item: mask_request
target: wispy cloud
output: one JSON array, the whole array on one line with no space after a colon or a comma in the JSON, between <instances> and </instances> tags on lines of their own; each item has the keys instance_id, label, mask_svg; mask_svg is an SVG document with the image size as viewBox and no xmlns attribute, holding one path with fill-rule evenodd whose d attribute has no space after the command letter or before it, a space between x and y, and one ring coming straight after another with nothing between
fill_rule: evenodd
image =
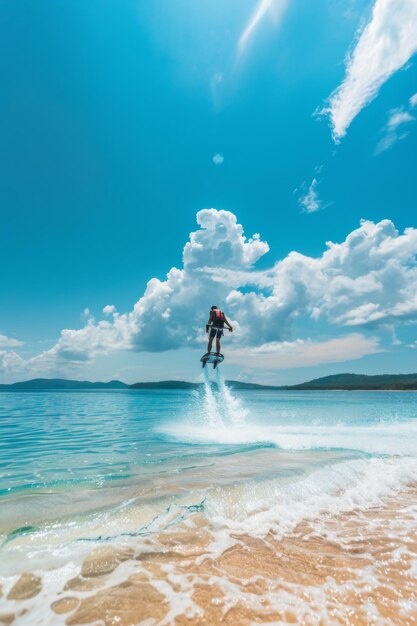
<instances>
[{"instance_id":1,"label":"wispy cloud","mask_svg":"<svg viewBox=\"0 0 417 626\"><path fill-rule=\"evenodd\" d=\"M359 333L352 333L347 335L320 342L309 340L298 339L294 341L274 342L267 343L255 348L231 350L228 354L228 361L235 364L244 365L250 362L251 368L274 369L284 369L311 366L327 363L343 362L358 359L364 356L381 351L378 338L374 337L366 337Z\"/></svg>"},{"instance_id":2,"label":"wispy cloud","mask_svg":"<svg viewBox=\"0 0 417 626\"><path fill-rule=\"evenodd\" d=\"M417 50L417 0L375 0L370 21L359 35L352 52L347 56L345 78L339 87L334 91L329 100L329 105L321 112L329 115L334 139L337 143L345 134L352 121L364 107L376 97L381 86L397 71L405 65Z\"/></svg>"},{"instance_id":3,"label":"wispy cloud","mask_svg":"<svg viewBox=\"0 0 417 626\"><path fill-rule=\"evenodd\" d=\"M223 164L224 160L224 156L222 154L218 153L217 153L213 156L212 160L215 165L219 165Z\"/></svg>"},{"instance_id":4,"label":"wispy cloud","mask_svg":"<svg viewBox=\"0 0 417 626\"><path fill-rule=\"evenodd\" d=\"M26 364L25 360L18 354L13 350L0 350L0 373L9 373L20 372L25 370Z\"/></svg>"},{"instance_id":5,"label":"wispy cloud","mask_svg":"<svg viewBox=\"0 0 417 626\"><path fill-rule=\"evenodd\" d=\"M375 153L379 154L387 150L399 141L405 139L408 135L408 126L417 119L412 114L412 112L417 105L417 94L413 94L408 101L408 105L396 108L389 111L388 121L382 131L382 136L376 147Z\"/></svg>"},{"instance_id":6,"label":"wispy cloud","mask_svg":"<svg viewBox=\"0 0 417 626\"><path fill-rule=\"evenodd\" d=\"M18 347L23 345L23 342L13 338L11 338L5 335L1 334L0 335L0 349L3 348L9 348Z\"/></svg>"},{"instance_id":7,"label":"wispy cloud","mask_svg":"<svg viewBox=\"0 0 417 626\"><path fill-rule=\"evenodd\" d=\"M245 27L239 39L237 50L238 55L241 55L247 45L249 40L254 34L257 28L266 15L269 15L274 22L278 25L281 23L289 4L289 0L260 0Z\"/></svg>"},{"instance_id":8,"label":"wispy cloud","mask_svg":"<svg viewBox=\"0 0 417 626\"><path fill-rule=\"evenodd\" d=\"M314 168L315 174L309 186L305 180L300 186L301 187L295 189L293 193L298 196L298 203L304 213L314 213L326 207L330 203L324 204L319 196L318 190L319 180L319 176L323 170L323 166L319 165Z\"/></svg>"},{"instance_id":9,"label":"wispy cloud","mask_svg":"<svg viewBox=\"0 0 417 626\"><path fill-rule=\"evenodd\" d=\"M401 108L390 111L388 121L383 130L383 135L376 147L375 153L378 155L392 147L397 142L406 138L409 132L404 128L416 119L408 112Z\"/></svg>"},{"instance_id":10,"label":"wispy cloud","mask_svg":"<svg viewBox=\"0 0 417 626\"><path fill-rule=\"evenodd\" d=\"M313 178L307 192L299 197L298 202L304 212L308 213L312 213L317 211L322 208L322 204L317 191L318 181L316 178Z\"/></svg>"}]
</instances>

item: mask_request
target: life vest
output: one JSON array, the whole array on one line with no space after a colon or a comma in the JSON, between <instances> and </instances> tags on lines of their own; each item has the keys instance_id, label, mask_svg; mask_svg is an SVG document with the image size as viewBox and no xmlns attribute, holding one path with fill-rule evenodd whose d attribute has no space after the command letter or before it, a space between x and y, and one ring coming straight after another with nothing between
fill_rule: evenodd
<instances>
[{"instance_id":1,"label":"life vest","mask_svg":"<svg viewBox=\"0 0 417 626\"><path fill-rule=\"evenodd\" d=\"M225 323L225 317L224 312L218 309L214 309L211 313L212 313L212 325L215 327L220 328L218 327L223 328Z\"/></svg>"}]
</instances>

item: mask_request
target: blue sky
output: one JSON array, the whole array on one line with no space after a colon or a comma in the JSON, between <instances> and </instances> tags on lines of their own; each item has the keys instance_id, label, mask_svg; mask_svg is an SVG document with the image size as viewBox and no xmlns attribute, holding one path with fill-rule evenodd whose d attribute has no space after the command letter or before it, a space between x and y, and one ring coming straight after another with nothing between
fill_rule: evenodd
<instances>
[{"instance_id":1,"label":"blue sky","mask_svg":"<svg viewBox=\"0 0 417 626\"><path fill-rule=\"evenodd\" d=\"M416 203L417 93L417 14L413 0L324 0L310 4L297 0L160 0L76 2L4 2L0 38L1 55L0 144L1 197L0 260L2 303L0 314L0 380L11 381L42 375L134 380L198 377L198 357L204 350L204 335L199 332L214 298L234 320L237 332L224 340L225 375L266 382L291 383L338 371L379 372L415 371L417 308L414 304ZM292 251L311 259L321 259L328 241L341 244L357 229L368 243L359 259L348 242L342 258L293 264ZM183 261L183 249L193 231L204 251ZM152 278L160 279L159 292L141 300ZM320 273L323 285L312 290L313 277ZM172 266L184 274L165 279ZM361 218L375 225L360 227ZM240 223L248 240L241 240ZM248 242L255 232L261 239Z\"/></svg>"}]
</instances>

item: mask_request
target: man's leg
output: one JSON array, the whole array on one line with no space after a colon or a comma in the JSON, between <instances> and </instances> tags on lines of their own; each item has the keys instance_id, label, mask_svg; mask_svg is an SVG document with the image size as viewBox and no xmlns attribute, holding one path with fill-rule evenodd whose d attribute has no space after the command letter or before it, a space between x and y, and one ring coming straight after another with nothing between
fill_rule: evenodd
<instances>
[{"instance_id":1,"label":"man's leg","mask_svg":"<svg viewBox=\"0 0 417 626\"><path fill-rule=\"evenodd\" d=\"M213 338L213 336L211 336L211 331L210 333L209 340L208 342L207 353L210 353L212 348Z\"/></svg>"},{"instance_id":2,"label":"man's leg","mask_svg":"<svg viewBox=\"0 0 417 626\"><path fill-rule=\"evenodd\" d=\"M219 330L221 331L217 331L216 336L216 353L219 354L220 354L221 347L220 344L220 340L223 334L223 331Z\"/></svg>"},{"instance_id":3,"label":"man's leg","mask_svg":"<svg viewBox=\"0 0 417 626\"><path fill-rule=\"evenodd\" d=\"M221 350L220 343L220 337L217 336L216 339L216 353L219 354L220 354L220 348Z\"/></svg>"}]
</instances>

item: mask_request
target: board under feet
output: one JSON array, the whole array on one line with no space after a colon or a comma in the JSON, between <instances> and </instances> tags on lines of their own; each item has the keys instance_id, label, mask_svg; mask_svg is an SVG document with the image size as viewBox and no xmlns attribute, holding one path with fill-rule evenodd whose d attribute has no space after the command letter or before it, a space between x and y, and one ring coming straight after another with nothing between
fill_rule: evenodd
<instances>
[{"instance_id":1,"label":"board under feet","mask_svg":"<svg viewBox=\"0 0 417 626\"><path fill-rule=\"evenodd\" d=\"M215 369L219 363L222 363L224 359L223 355L219 353L209 352L211 353L207 353L201 357L200 361L202 362L202 367L204 368L205 367L207 363L212 364L213 364L213 369Z\"/></svg>"}]
</instances>

